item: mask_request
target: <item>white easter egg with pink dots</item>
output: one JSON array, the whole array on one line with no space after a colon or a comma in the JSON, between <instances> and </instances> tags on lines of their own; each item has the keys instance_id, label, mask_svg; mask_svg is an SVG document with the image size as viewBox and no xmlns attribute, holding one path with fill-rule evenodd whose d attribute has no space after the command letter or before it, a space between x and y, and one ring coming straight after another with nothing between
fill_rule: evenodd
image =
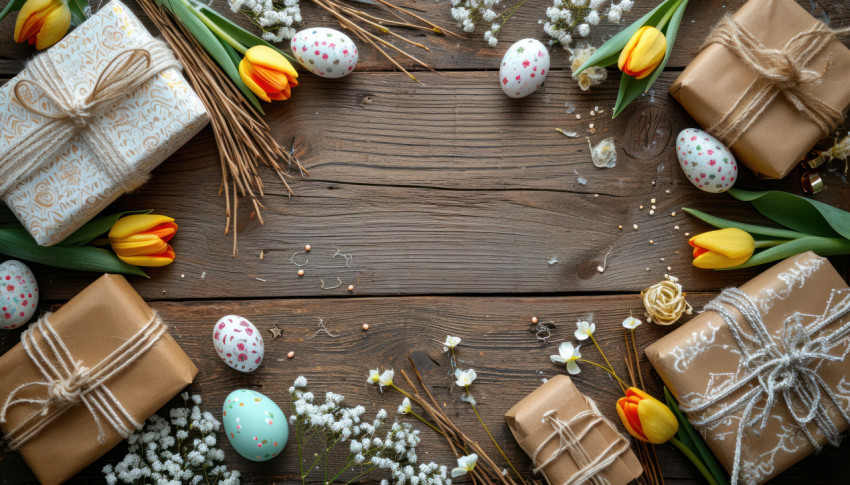
<instances>
[{"instance_id":1,"label":"white easter egg with pink dots","mask_svg":"<svg viewBox=\"0 0 850 485\"><path fill-rule=\"evenodd\" d=\"M499 73L500 85L505 94L513 98L522 98L532 93L542 85L549 71L550 61L549 53L544 45L536 39L526 38L512 44L503 57Z\"/></svg>"},{"instance_id":2,"label":"white easter egg with pink dots","mask_svg":"<svg viewBox=\"0 0 850 485\"><path fill-rule=\"evenodd\" d=\"M331 78L340 78L352 72L358 62L358 53L356 45L348 36L334 29L318 27L303 30L295 34L291 41L291 49L298 62L312 73L322 77Z\"/></svg>"},{"instance_id":3,"label":"white easter egg with pink dots","mask_svg":"<svg viewBox=\"0 0 850 485\"><path fill-rule=\"evenodd\" d=\"M723 193L733 186L738 177L738 165L730 150L718 140L709 134L701 130L693 128L688 128L680 132L677 137L676 144L677 158L686 177L692 184L701 190L712 193Z\"/></svg>"},{"instance_id":4,"label":"white easter egg with pink dots","mask_svg":"<svg viewBox=\"0 0 850 485\"><path fill-rule=\"evenodd\" d=\"M225 363L234 369L243 372L252 372L258 368L264 358L264 345L262 337L256 327L249 320L237 315L227 315L218 320L214 328L213 339L215 350Z\"/></svg>"},{"instance_id":5,"label":"white easter egg with pink dots","mask_svg":"<svg viewBox=\"0 0 850 485\"><path fill-rule=\"evenodd\" d=\"M37 283L30 268L20 261L14 260L8 260L0 265L0 329L13 329L21 326L28 322L35 312L39 297Z\"/></svg>"}]
</instances>

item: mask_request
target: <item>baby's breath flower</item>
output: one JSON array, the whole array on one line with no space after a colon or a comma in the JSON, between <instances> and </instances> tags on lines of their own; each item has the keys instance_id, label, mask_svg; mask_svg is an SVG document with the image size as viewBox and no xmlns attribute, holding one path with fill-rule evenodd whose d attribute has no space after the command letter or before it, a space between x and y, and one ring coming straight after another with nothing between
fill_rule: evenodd
<instances>
[{"instance_id":1,"label":"baby's breath flower","mask_svg":"<svg viewBox=\"0 0 850 485\"><path fill-rule=\"evenodd\" d=\"M296 31L292 26L302 21L299 0L227 0L233 12L242 12L256 25L263 30L262 39L268 42L279 42L293 37Z\"/></svg>"},{"instance_id":2,"label":"baby's breath flower","mask_svg":"<svg viewBox=\"0 0 850 485\"><path fill-rule=\"evenodd\" d=\"M475 24L480 20L489 23L499 18L500 13L496 11L502 0L451 0L451 15L457 21L460 28L465 32L473 32L475 29ZM484 34L484 40L493 48L498 42L497 35L501 26L495 22ZM500 12L504 16L505 12Z\"/></svg>"}]
</instances>

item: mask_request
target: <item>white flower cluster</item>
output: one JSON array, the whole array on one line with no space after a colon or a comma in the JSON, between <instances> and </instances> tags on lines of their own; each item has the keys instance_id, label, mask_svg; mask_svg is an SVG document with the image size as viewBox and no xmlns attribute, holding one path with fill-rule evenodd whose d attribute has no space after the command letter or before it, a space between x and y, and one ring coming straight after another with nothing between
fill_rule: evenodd
<instances>
[{"instance_id":1,"label":"white flower cluster","mask_svg":"<svg viewBox=\"0 0 850 485\"><path fill-rule=\"evenodd\" d=\"M228 0L232 11L244 13L252 22L263 30L262 38L268 42L280 42L286 39L291 39L297 31L291 26L302 21L299 0Z\"/></svg>"},{"instance_id":2,"label":"white flower cluster","mask_svg":"<svg viewBox=\"0 0 850 485\"><path fill-rule=\"evenodd\" d=\"M547 21L540 20L540 23L544 23L544 31L551 37L550 44L559 43L565 48L569 47L575 37L586 38L591 34L591 27L596 25L603 19L600 10L609 0L553 0L553 5L546 10ZM608 20L613 23L619 23L622 19L622 14L631 10L634 3L633 0L613 0L606 13Z\"/></svg>"},{"instance_id":3,"label":"white flower cluster","mask_svg":"<svg viewBox=\"0 0 850 485\"><path fill-rule=\"evenodd\" d=\"M498 7L502 0L451 0L451 15L458 23L464 32L472 32L475 28L475 23L479 21L483 21L489 24L494 21L500 16L494 9ZM501 27L500 23L493 23L490 27L484 34L484 38L492 48L497 44L498 40L496 36Z\"/></svg>"},{"instance_id":4,"label":"white flower cluster","mask_svg":"<svg viewBox=\"0 0 850 485\"><path fill-rule=\"evenodd\" d=\"M224 452L216 447L216 433L222 424L210 413L200 411L201 396L184 393L180 395L186 403L185 407L172 409L169 422L157 415L151 417L143 429L128 437L129 446L127 455L116 465L108 464L102 470L108 485L120 483L152 483L158 485L172 485L210 483L225 485L239 485L240 473L234 470L229 472L225 465L215 463L224 461ZM173 433L172 426L177 429ZM188 408L190 400L192 407Z\"/></svg>"},{"instance_id":5,"label":"white flower cluster","mask_svg":"<svg viewBox=\"0 0 850 485\"><path fill-rule=\"evenodd\" d=\"M424 485L451 485L447 468L433 463L417 464L416 448L420 442L419 432L406 423L394 422L389 431L381 438L381 429L389 414L383 409L379 410L372 421L364 420L365 407L359 405L354 407L342 405L344 396L327 391L324 404L316 404L314 394L306 390L307 382L305 377L299 376L290 389L292 409L290 421L294 428L299 444L311 441L313 436L317 435L322 438L314 441L334 444L348 442L349 455L344 468L376 468L389 471L395 484ZM326 449L321 452L329 454L332 449Z\"/></svg>"}]
</instances>

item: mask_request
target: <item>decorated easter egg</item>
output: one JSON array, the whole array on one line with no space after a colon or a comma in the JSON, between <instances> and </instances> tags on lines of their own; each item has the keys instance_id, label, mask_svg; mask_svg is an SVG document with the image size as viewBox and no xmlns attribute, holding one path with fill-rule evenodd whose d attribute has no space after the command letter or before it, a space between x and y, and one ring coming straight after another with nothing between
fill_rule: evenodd
<instances>
[{"instance_id":1,"label":"decorated easter egg","mask_svg":"<svg viewBox=\"0 0 850 485\"><path fill-rule=\"evenodd\" d=\"M38 301L38 285L30 268L18 260L8 260L0 265L0 329L14 329L28 322L35 312Z\"/></svg>"},{"instance_id":2,"label":"decorated easter egg","mask_svg":"<svg viewBox=\"0 0 850 485\"><path fill-rule=\"evenodd\" d=\"M677 157L685 175L690 182L701 190L712 193L721 193L732 187L738 176L738 168L736 160L730 151L718 140L709 134L701 130L693 128L688 128L679 133L676 142Z\"/></svg>"},{"instance_id":3,"label":"decorated easter egg","mask_svg":"<svg viewBox=\"0 0 850 485\"><path fill-rule=\"evenodd\" d=\"M264 358L264 345L262 337L256 327L249 321L241 316L233 315L227 315L219 320L214 327L213 340L216 351L223 360L232 368L244 372L252 372L258 368Z\"/></svg>"},{"instance_id":4,"label":"decorated easter egg","mask_svg":"<svg viewBox=\"0 0 850 485\"><path fill-rule=\"evenodd\" d=\"M314 74L328 78L340 78L352 72L358 62L358 52L355 44L348 36L334 29L319 27L302 30L296 34L291 40L292 52L299 63Z\"/></svg>"},{"instance_id":5,"label":"decorated easter egg","mask_svg":"<svg viewBox=\"0 0 850 485\"><path fill-rule=\"evenodd\" d=\"M235 451L245 458L254 461L265 461L275 457L282 451L287 441L289 432L287 420L279 406L266 396L256 391L245 389L238 389L228 395L223 405L222 420L227 437Z\"/></svg>"},{"instance_id":6,"label":"decorated easter egg","mask_svg":"<svg viewBox=\"0 0 850 485\"><path fill-rule=\"evenodd\" d=\"M545 46L536 39L527 38L515 42L507 51L502 60L499 74L500 84L505 94L513 98L522 98L532 93L543 84L549 71L550 61L549 54Z\"/></svg>"}]
</instances>

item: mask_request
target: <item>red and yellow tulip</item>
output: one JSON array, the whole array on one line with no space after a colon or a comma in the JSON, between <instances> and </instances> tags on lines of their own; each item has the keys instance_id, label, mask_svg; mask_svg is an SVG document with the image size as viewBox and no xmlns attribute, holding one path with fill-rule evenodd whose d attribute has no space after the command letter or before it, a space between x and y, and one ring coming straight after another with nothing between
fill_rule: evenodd
<instances>
[{"instance_id":1,"label":"red and yellow tulip","mask_svg":"<svg viewBox=\"0 0 850 485\"><path fill-rule=\"evenodd\" d=\"M239 73L242 80L255 95L267 102L274 100L285 100L291 98L291 88L298 85L297 79L298 75L295 69L285 57L273 49L263 45L258 45L248 49L239 65Z\"/></svg>"},{"instance_id":2,"label":"red and yellow tulip","mask_svg":"<svg viewBox=\"0 0 850 485\"><path fill-rule=\"evenodd\" d=\"M638 388L631 387L626 390L626 397L620 398L617 403L617 411L627 431L634 437L642 441L658 444L664 443L671 440L677 433L679 424L675 416L667 406Z\"/></svg>"},{"instance_id":3,"label":"red and yellow tulip","mask_svg":"<svg viewBox=\"0 0 850 485\"><path fill-rule=\"evenodd\" d=\"M174 223L174 219L166 216L149 214L136 214L120 218L111 229L108 236L111 245L118 258L126 263L137 266L148 266L155 267L170 264L175 258L175 253L173 249L168 243L177 231L178 226Z\"/></svg>"},{"instance_id":4,"label":"red and yellow tulip","mask_svg":"<svg viewBox=\"0 0 850 485\"><path fill-rule=\"evenodd\" d=\"M658 28L650 26L644 26L637 30L619 54L618 67L622 72L638 79L642 79L648 76L661 63L665 56L667 47L667 41L665 36Z\"/></svg>"},{"instance_id":5,"label":"red and yellow tulip","mask_svg":"<svg viewBox=\"0 0 850 485\"><path fill-rule=\"evenodd\" d=\"M698 268L709 269L716 269L729 268L743 264L750 258L755 250L755 242L753 237L747 232L737 228L725 228L700 234L691 238L688 243L693 247L693 265Z\"/></svg>"},{"instance_id":6,"label":"red and yellow tulip","mask_svg":"<svg viewBox=\"0 0 850 485\"><path fill-rule=\"evenodd\" d=\"M48 48L60 40L68 31L71 21L71 12L66 2L62 0L27 0L21 8L18 14L15 26L14 39L17 43L27 42L40 50Z\"/></svg>"}]
</instances>

